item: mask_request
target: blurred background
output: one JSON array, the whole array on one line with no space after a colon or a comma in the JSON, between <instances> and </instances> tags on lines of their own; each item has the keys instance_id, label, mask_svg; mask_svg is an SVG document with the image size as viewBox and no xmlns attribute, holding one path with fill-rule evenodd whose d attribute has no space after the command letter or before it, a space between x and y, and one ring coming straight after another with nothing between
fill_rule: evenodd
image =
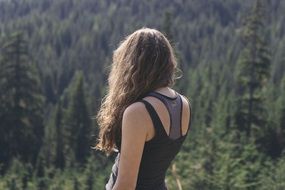
<instances>
[{"instance_id":1,"label":"blurred background","mask_svg":"<svg viewBox=\"0 0 285 190\"><path fill-rule=\"evenodd\" d=\"M98 190L103 189L109 177L115 154L108 157L101 153L90 148L95 143L98 130L95 116L106 91L107 78L112 58L112 52L125 36L142 27L156 28L164 33L170 40L175 50L183 77L177 81L174 88L189 97L193 110L193 119L190 132L180 152L167 173L166 181L170 190L222 190L244 189L285 190L285 184L285 38L285 0L95 0L0 0L0 190L21 190Z\"/></svg>"}]
</instances>

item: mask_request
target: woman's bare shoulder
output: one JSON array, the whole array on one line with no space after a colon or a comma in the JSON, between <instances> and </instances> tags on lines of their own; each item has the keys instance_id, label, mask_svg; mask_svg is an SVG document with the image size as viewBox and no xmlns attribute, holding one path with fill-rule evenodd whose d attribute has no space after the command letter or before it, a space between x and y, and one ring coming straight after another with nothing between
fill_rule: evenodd
<instances>
[{"instance_id":1,"label":"woman's bare shoulder","mask_svg":"<svg viewBox=\"0 0 285 190\"><path fill-rule=\"evenodd\" d=\"M137 102L133 103L126 108L123 114L123 120L128 120L128 122L132 122L137 124L138 127L141 123L143 127L144 125L146 120L148 116L148 114L145 105L141 102Z\"/></svg>"}]
</instances>

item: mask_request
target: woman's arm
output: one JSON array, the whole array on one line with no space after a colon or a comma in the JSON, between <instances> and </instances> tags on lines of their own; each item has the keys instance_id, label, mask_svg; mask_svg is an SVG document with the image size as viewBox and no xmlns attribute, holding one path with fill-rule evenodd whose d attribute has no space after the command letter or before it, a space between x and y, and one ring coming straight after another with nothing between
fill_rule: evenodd
<instances>
[{"instance_id":1,"label":"woman's arm","mask_svg":"<svg viewBox=\"0 0 285 190\"><path fill-rule=\"evenodd\" d=\"M147 112L144 105L140 101L129 106L124 112L122 122L122 133L121 150L119 163L118 176L117 180L114 186L113 190L134 190L136 187L138 173L141 159L147 134L146 119L147 121Z\"/></svg>"}]
</instances>

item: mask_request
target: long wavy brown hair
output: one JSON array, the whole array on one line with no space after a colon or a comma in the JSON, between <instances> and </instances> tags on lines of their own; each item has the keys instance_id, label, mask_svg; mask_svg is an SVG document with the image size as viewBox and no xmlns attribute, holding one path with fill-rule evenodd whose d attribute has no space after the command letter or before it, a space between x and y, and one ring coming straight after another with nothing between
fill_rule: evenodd
<instances>
[{"instance_id":1,"label":"long wavy brown hair","mask_svg":"<svg viewBox=\"0 0 285 190\"><path fill-rule=\"evenodd\" d=\"M168 86L173 86L174 84L177 64L173 49L166 37L162 33L157 30L148 28L142 28L129 35L126 38L113 53L113 60L110 73L108 79L108 87L107 95L103 98L101 106L97 116L98 124L100 128L98 143L95 148L103 151L109 154L114 150L121 141L121 123L124 110L131 104L144 97L149 92L158 88Z\"/></svg>"}]
</instances>

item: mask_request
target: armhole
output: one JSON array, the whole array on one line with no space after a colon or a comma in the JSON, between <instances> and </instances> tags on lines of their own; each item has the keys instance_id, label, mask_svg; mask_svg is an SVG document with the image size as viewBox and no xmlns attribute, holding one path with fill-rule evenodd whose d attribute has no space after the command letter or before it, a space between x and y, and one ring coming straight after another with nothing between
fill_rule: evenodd
<instances>
[{"instance_id":1,"label":"armhole","mask_svg":"<svg viewBox=\"0 0 285 190\"><path fill-rule=\"evenodd\" d=\"M188 104L189 110L189 115L188 128L186 133L186 135L191 128L192 120L192 109L191 104L187 97L181 94L186 100Z\"/></svg>"}]
</instances>

